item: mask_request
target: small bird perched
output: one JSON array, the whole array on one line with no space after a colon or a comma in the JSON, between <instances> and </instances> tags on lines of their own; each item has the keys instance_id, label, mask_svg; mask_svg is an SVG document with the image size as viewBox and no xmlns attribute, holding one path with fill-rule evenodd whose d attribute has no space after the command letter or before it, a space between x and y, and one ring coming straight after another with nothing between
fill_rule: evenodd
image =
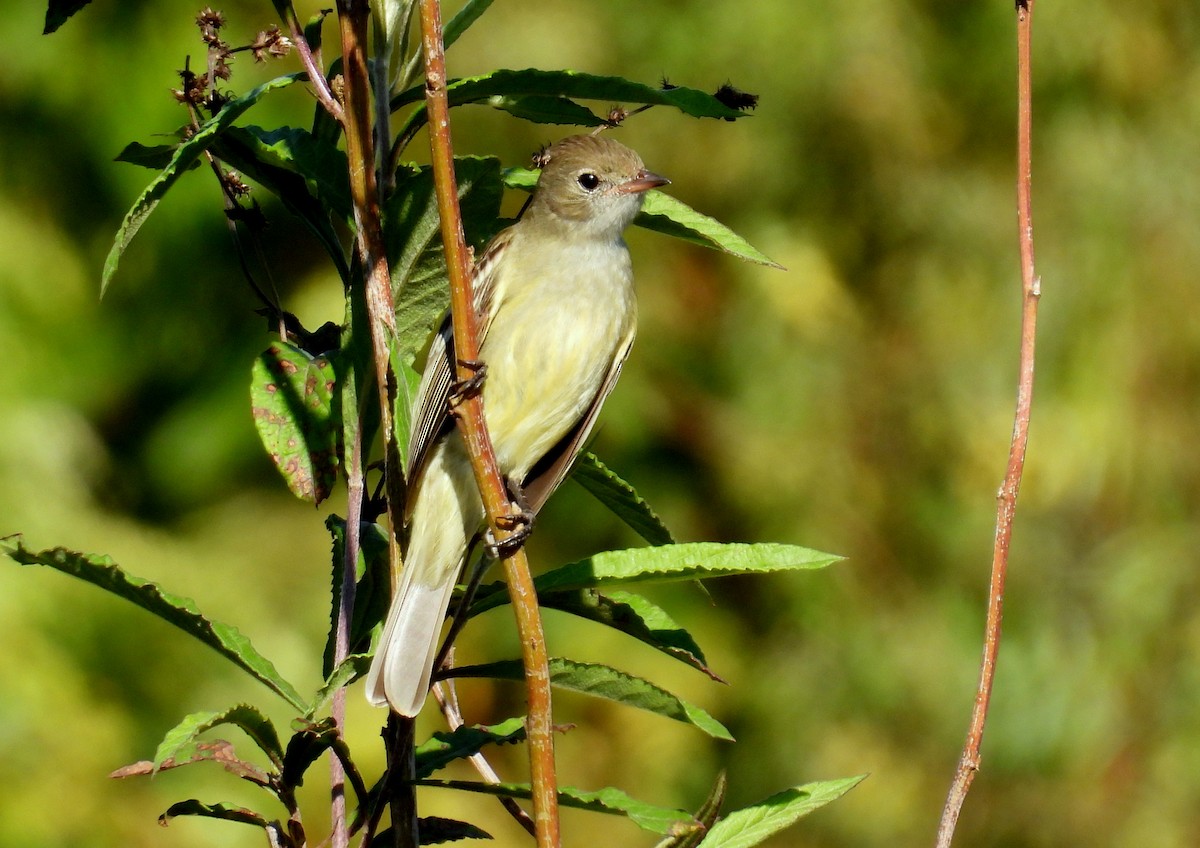
<instances>
[{"instance_id":1,"label":"small bird perched","mask_svg":"<svg viewBox=\"0 0 1200 848\"><path fill-rule=\"evenodd\" d=\"M670 181L647 170L636 152L603 136L573 136L554 144L542 155L543 170L524 216L493 239L474 268L474 301L479 316L480 358L487 368L482 390L484 412L500 470L513 490L523 492L529 509L535 513L565 477L616 381L635 337L636 310L630 256L621 235L640 209L644 192ZM365 685L369 702L415 717L426 699L444 618L471 540L481 531L485 514L467 453L450 413L455 358L449 317L431 345L414 408L408 459L409 496L406 518L411 530L405 563Z\"/></svg>"}]
</instances>

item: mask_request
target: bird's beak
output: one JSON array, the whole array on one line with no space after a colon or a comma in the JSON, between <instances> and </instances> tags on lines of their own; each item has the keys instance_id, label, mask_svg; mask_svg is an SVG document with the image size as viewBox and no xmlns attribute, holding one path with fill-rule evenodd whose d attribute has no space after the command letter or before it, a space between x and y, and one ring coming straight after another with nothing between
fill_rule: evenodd
<instances>
[{"instance_id":1,"label":"bird's beak","mask_svg":"<svg viewBox=\"0 0 1200 848\"><path fill-rule=\"evenodd\" d=\"M669 184L671 180L645 169L640 169L634 178L619 185L616 190L620 193L627 194L641 193L653 188Z\"/></svg>"}]
</instances>

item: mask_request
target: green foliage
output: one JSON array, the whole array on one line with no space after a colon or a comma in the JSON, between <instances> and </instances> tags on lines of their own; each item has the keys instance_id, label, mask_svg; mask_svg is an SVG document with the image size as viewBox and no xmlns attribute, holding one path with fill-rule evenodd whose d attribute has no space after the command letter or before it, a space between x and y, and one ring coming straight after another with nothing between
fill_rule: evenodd
<instances>
[{"instance_id":1,"label":"green foliage","mask_svg":"<svg viewBox=\"0 0 1200 848\"><path fill-rule=\"evenodd\" d=\"M293 495L315 506L332 496L340 471L348 487L364 487L346 453L361 442L365 465L372 455L374 377L365 340L362 269L351 239L361 212L353 207L348 170L356 166L337 145L341 133L318 111L311 132L288 123L272 128L239 122L253 109L259 116L275 94L309 78L303 72L276 77L237 97L219 88L216 79L184 71L177 99L188 104L190 122L171 144L125 146L118 160L159 171L125 215L104 264L99 290L105 293L128 246L163 199L190 172L215 171L221 183L226 216L237 239L257 246L266 219L258 200L246 201L246 177L297 218L329 259L346 306L342 325L309 330L278 301L271 267L264 268L271 286L258 285L243 254L242 269L281 338L253 361L250 390L252 418L268 455ZM18 563L48 565L128 600L199 640L283 697L297 716L285 742L268 714L250 703L189 714L163 737L151 762L128 765L113 776L149 775L208 761L273 794L288 812L287 825L242 805L188 800L173 804L159 819L163 825L179 815L211 818L261 827L273 844L294 848L308 845L296 793L314 764L327 753L341 763L359 806L357 823L373 830L396 776L381 777L369 793L341 728L339 696L366 668L371 634L384 613L391 578L378 501L352 498L350 515L363 514L356 525L332 515L325 523L332 539L332 611L319 688L303 696L236 629L202 615L195 603L128 574L108 558L65 550L29 551L18 536L2 540L2 551ZM678 544L659 516L629 484L588 453L574 471L579 482L607 509L653 545L644 549L604 552L544 574L536 583L544 604L634 638L718 681L695 640L658 603L615 587L825 567L838 558L791 545ZM408 112L381 177L383 233L397 315L389 349L396 428L403 446L416 358L446 305L446 273L431 168L398 163L425 117L423 83L393 95L391 107ZM745 112L727 97L681 86L641 84L614 75L532 70L500 70L450 82L451 106L484 103L530 123L597 127L637 114L621 108L601 117L579 100L669 107L689 117L734 120ZM694 726L714 740L733 741L729 729L705 710L643 677L605 665L562 658L550 662L554 686ZM527 798L521 784L473 784L431 776L487 749L525 743L524 720L515 716L491 726L457 727L415 746L417 784ZM623 816L647 831L684 841L721 833L716 821L725 793L723 777L698 815L644 803L612 787L593 792L562 788L563 805ZM503 189L532 186L535 173L503 169L497 157L457 157L455 168L467 242L478 249L499 230ZM650 195L640 225L760 264L779 267L732 230L663 194ZM764 825L740 826L720 844L753 844L745 834L767 835L841 793L817 784L775 804ZM422 844L488 836L478 826L455 820L424 816L419 822ZM446 677L522 680L526 670L515 660L450 668ZM199 18L212 70L235 55L219 37L220 15L207 9ZM229 725L245 733L268 761L265 769L235 755L230 744L206 735ZM464 598L464 620L507 600L501 588L490 586ZM449 24L446 42L457 40L490 4L470 1ZM50 3L46 30L54 29L82 5ZM312 46L319 46L320 18L305 29ZM294 17L289 4L276 2L279 14Z\"/></svg>"}]
</instances>

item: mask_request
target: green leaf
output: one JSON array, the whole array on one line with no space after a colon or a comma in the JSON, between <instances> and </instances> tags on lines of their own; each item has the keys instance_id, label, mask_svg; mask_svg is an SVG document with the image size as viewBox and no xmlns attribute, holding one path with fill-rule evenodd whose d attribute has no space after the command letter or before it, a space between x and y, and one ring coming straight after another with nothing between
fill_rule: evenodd
<instances>
[{"instance_id":1,"label":"green leaf","mask_svg":"<svg viewBox=\"0 0 1200 848\"><path fill-rule=\"evenodd\" d=\"M278 828L277 824L273 823L254 811L244 807L221 803L211 805L205 804L195 799L191 799L174 804L159 817L159 825L167 826L171 819L179 816L188 815L213 818L253 825L263 828Z\"/></svg>"},{"instance_id":2,"label":"green leaf","mask_svg":"<svg viewBox=\"0 0 1200 848\"><path fill-rule=\"evenodd\" d=\"M535 123L594 127L607 123L588 108L568 98L540 95L515 97L498 95L487 100L488 104L519 118Z\"/></svg>"},{"instance_id":3,"label":"green leaf","mask_svg":"<svg viewBox=\"0 0 1200 848\"><path fill-rule=\"evenodd\" d=\"M143 145L137 142L131 142L115 157L114 161L137 165L155 170L161 170L169 165L178 147L178 143L149 146ZM199 167L199 161L193 161L189 168Z\"/></svg>"},{"instance_id":4,"label":"green leaf","mask_svg":"<svg viewBox=\"0 0 1200 848\"><path fill-rule=\"evenodd\" d=\"M418 845L431 845L466 839L493 839L492 835L470 823L448 818L432 817L417 817ZM371 841L371 845L389 846L396 843L392 828L388 827L374 835Z\"/></svg>"},{"instance_id":5,"label":"green leaf","mask_svg":"<svg viewBox=\"0 0 1200 848\"><path fill-rule=\"evenodd\" d=\"M597 791L586 791L568 787L559 787L558 799L560 806L628 817L633 822L643 829L656 834L667 834L682 824L694 824L694 819L686 811L656 806L638 800L615 788L607 787ZM475 792L503 797L530 799L531 793L529 784L507 783L490 784L469 781L424 779L415 781L415 785Z\"/></svg>"},{"instance_id":6,"label":"green leaf","mask_svg":"<svg viewBox=\"0 0 1200 848\"><path fill-rule=\"evenodd\" d=\"M43 34L46 35L55 32L65 21L89 4L92 0L50 0L46 13Z\"/></svg>"},{"instance_id":7,"label":"green leaf","mask_svg":"<svg viewBox=\"0 0 1200 848\"><path fill-rule=\"evenodd\" d=\"M635 225L679 238L692 243L718 250L754 263L782 270L782 266L763 254L742 237L715 219L698 212L672 196L660 191L648 191L641 212L634 221Z\"/></svg>"},{"instance_id":8,"label":"green leaf","mask_svg":"<svg viewBox=\"0 0 1200 848\"><path fill-rule=\"evenodd\" d=\"M701 542L603 552L584 560L562 566L535 578L535 586L540 596L547 593L655 582L671 582L745 574L762 574L786 570L811 570L825 567L839 561L841 557L797 546L772 543L746 544L728 544ZM507 602L506 590L501 583L478 588L470 615L477 615Z\"/></svg>"},{"instance_id":9,"label":"green leaf","mask_svg":"<svg viewBox=\"0 0 1200 848\"><path fill-rule=\"evenodd\" d=\"M436 732L430 740L417 747L415 754L415 773L417 778L427 777L454 760L472 756L488 744L500 745L522 742L525 738L525 726L523 717L515 717L493 726L462 726L451 732Z\"/></svg>"},{"instance_id":10,"label":"green leaf","mask_svg":"<svg viewBox=\"0 0 1200 848\"><path fill-rule=\"evenodd\" d=\"M274 343L255 360L252 370L251 394L252 414L256 428L267 452L294 495L316 505L329 496L337 479L338 457L337 449L338 425L334 415L336 379L329 359L323 356L315 358L293 345L280 341Z\"/></svg>"},{"instance_id":11,"label":"green leaf","mask_svg":"<svg viewBox=\"0 0 1200 848\"><path fill-rule=\"evenodd\" d=\"M634 221L635 225L675 237L705 247L718 250L751 262L779 269L783 267L769 258L739 235L718 221L697 211L670 195L660 190L645 191L642 210ZM522 168L508 168L502 173L504 184L509 188L532 191L536 185L540 171Z\"/></svg>"},{"instance_id":12,"label":"green leaf","mask_svg":"<svg viewBox=\"0 0 1200 848\"><path fill-rule=\"evenodd\" d=\"M700 848L747 848L761 843L771 836L796 822L800 818L839 798L863 780L865 775L855 777L816 782L786 790L753 805L731 813L714 825L700 844Z\"/></svg>"},{"instance_id":13,"label":"green leaf","mask_svg":"<svg viewBox=\"0 0 1200 848\"><path fill-rule=\"evenodd\" d=\"M584 560L557 568L538 577L534 582L539 592L653 582L670 582L745 574L762 574L787 570L811 570L827 567L843 558L798 546L774 543L758 544L698 542L603 552Z\"/></svg>"},{"instance_id":14,"label":"green leaf","mask_svg":"<svg viewBox=\"0 0 1200 848\"><path fill-rule=\"evenodd\" d=\"M695 815L694 824L677 828L663 840L658 843L654 848L696 848L715 822L724 803L727 787L726 773L721 771L707 797Z\"/></svg>"},{"instance_id":15,"label":"green leaf","mask_svg":"<svg viewBox=\"0 0 1200 848\"><path fill-rule=\"evenodd\" d=\"M292 172L302 177L312 195L341 220L350 225L353 221L353 211L348 178L348 162L345 152L329 142L315 137L309 131L295 127L284 127L268 130L255 126L233 127L226 131L223 141L235 140L245 145L256 161Z\"/></svg>"},{"instance_id":16,"label":"green leaf","mask_svg":"<svg viewBox=\"0 0 1200 848\"><path fill-rule=\"evenodd\" d=\"M297 729L289 741L283 757L281 776L285 785L300 786L303 782L303 775L316 759L340 741L336 723L332 717L328 717L318 722L299 720L292 724Z\"/></svg>"},{"instance_id":17,"label":"green leaf","mask_svg":"<svg viewBox=\"0 0 1200 848\"><path fill-rule=\"evenodd\" d=\"M215 141L219 135L266 94L307 78L303 72L277 78L262 84L244 95L229 101L219 113L208 121L188 139L177 147L171 161L157 178L150 183L127 213L121 225L105 262L101 282L101 294L103 294L116 271L122 254L162 198L178 179Z\"/></svg>"},{"instance_id":18,"label":"green leaf","mask_svg":"<svg viewBox=\"0 0 1200 848\"><path fill-rule=\"evenodd\" d=\"M77 577L135 604L207 645L277 693L298 710L304 710L304 702L294 687L280 676L271 662L257 652L246 637L232 626L208 619L201 614L192 600L165 593L155 584L127 574L107 556L87 555L62 548L33 552L26 549L20 536L0 538L0 551L22 565L44 565Z\"/></svg>"},{"instance_id":19,"label":"green leaf","mask_svg":"<svg viewBox=\"0 0 1200 848\"><path fill-rule=\"evenodd\" d=\"M188 715L174 728L166 734L157 749L153 762L153 771L157 772L167 760L181 761L198 755L198 736L215 727L224 724L231 724L241 728L270 759L276 768L282 767L283 750L278 735L271 721L259 709L247 704L240 704L219 712L201 712Z\"/></svg>"},{"instance_id":20,"label":"green leaf","mask_svg":"<svg viewBox=\"0 0 1200 848\"><path fill-rule=\"evenodd\" d=\"M646 541L655 546L675 543L675 539L659 517L631 485L617 475L596 457L592 452L582 452L573 467L571 477Z\"/></svg>"},{"instance_id":21,"label":"green leaf","mask_svg":"<svg viewBox=\"0 0 1200 848\"><path fill-rule=\"evenodd\" d=\"M602 594L590 588L560 592L549 592L539 596L539 605L543 608L555 609L600 623L627 634L702 672L715 681L725 682L709 668L702 652L689 633L673 621L665 611L642 596L616 591Z\"/></svg>"},{"instance_id":22,"label":"green leaf","mask_svg":"<svg viewBox=\"0 0 1200 848\"><path fill-rule=\"evenodd\" d=\"M440 232L440 219L433 190L432 170L427 167L405 169L397 174L396 189L384 206L384 232L391 274L397 321L396 356L400 362L410 363L425 344L430 332L446 311L449 301L448 282ZM455 157L455 170L459 197L468 244L478 247L494 234L502 196L499 160L491 157Z\"/></svg>"},{"instance_id":23,"label":"green leaf","mask_svg":"<svg viewBox=\"0 0 1200 848\"><path fill-rule=\"evenodd\" d=\"M729 731L715 719L702 709L643 679L600 664L582 663L562 658L550 658L549 665L551 684L559 688L613 701L628 706L644 710L694 726L715 738L732 741ZM524 680L524 670L520 660L510 660L478 665L456 667L445 676L517 680Z\"/></svg>"},{"instance_id":24,"label":"green leaf","mask_svg":"<svg viewBox=\"0 0 1200 848\"><path fill-rule=\"evenodd\" d=\"M468 0L445 26L443 30L443 40L444 48L449 48L492 4L493 0Z\"/></svg>"},{"instance_id":25,"label":"green leaf","mask_svg":"<svg viewBox=\"0 0 1200 848\"><path fill-rule=\"evenodd\" d=\"M312 703L306 711L305 716L311 720L317 713L326 709L336 691L349 685L356 680L365 675L369 668L372 658L372 654L351 654L333 670L322 687L317 692Z\"/></svg>"},{"instance_id":26,"label":"green leaf","mask_svg":"<svg viewBox=\"0 0 1200 848\"><path fill-rule=\"evenodd\" d=\"M387 536L383 528L372 522L360 522L359 543L359 555L356 564L356 584L352 618L349 630L349 653L368 655L374 628L380 623L390 603L392 591ZM336 515L326 517L325 526L332 536L331 565L331 594L330 627L323 657L323 673L326 677L326 689L333 684L336 630L342 592L345 544L345 520ZM344 680L342 685L347 685L360 675L356 674ZM316 712L315 706L309 714Z\"/></svg>"},{"instance_id":27,"label":"green leaf","mask_svg":"<svg viewBox=\"0 0 1200 848\"><path fill-rule=\"evenodd\" d=\"M446 88L451 106L481 101L496 96L546 96L628 103L668 105L694 117L732 119L745 117L743 113L724 105L713 95L692 88L678 87L669 89L633 82L619 77L594 75L567 70L547 71L534 69L518 70L501 69L480 76L451 80ZM424 84L397 94L391 102L392 112L409 103L418 103L424 100ZM424 105L418 108L422 115L418 120L423 122Z\"/></svg>"}]
</instances>

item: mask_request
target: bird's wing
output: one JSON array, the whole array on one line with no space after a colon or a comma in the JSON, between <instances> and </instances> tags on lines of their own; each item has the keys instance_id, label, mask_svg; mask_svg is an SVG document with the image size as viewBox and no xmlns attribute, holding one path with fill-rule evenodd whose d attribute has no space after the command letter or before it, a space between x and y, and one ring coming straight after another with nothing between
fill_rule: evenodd
<instances>
[{"instance_id":1,"label":"bird's wing","mask_svg":"<svg viewBox=\"0 0 1200 848\"><path fill-rule=\"evenodd\" d=\"M407 478L410 487L420 474L433 446L454 424L450 411L451 390L456 378L452 319L448 311L431 343L417 395L414 403L407 457ZM511 238L511 227L496 235L476 262L473 271L473 295L481 343L486 336L495 310L491 309L497 286L497 268L500 255Z\"/></svg>"},{"instance_id":2,"label":"bird's wing","mask_svg":"<svg viewBox=\"0 0 1200 848\"><path fill-rule=\"evenodd\" d=\"M536 514L546 501L568 475L577 456L592 431L602 406L618 380L623 365L632 347L635 333L632 327L627 336L622 342L603 382L579 421L531 470L523 484L523 491L528 507Z\"/></svg>"}]
</instances>

